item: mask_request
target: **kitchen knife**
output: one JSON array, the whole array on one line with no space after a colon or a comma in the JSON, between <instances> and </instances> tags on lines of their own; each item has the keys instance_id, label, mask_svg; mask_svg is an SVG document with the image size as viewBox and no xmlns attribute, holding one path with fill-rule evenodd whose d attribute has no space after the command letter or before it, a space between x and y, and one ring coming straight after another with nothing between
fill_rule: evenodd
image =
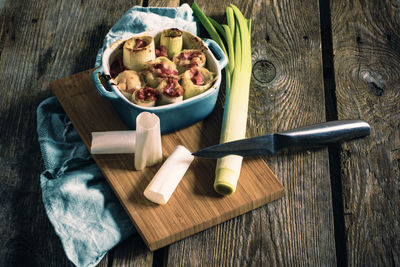
<instances>
[{"instance_id":1,"label":"kitchen knife","mask_svg":"<svg viewBox=\"0 0 400 267\"><path fill-rule=\"evenodd\" d=\"M370 134L370 125L366 122L362 120L338 120L304 127L287 131L239 140L211 146L204 148L194 153L195 156L207 158L219 158L233 154L245 157L250 156L269 155L274 154L280 150L286 148L293 147L312 148L319 147L352 139L366 136Z\"/></svg>"}]
</instances>

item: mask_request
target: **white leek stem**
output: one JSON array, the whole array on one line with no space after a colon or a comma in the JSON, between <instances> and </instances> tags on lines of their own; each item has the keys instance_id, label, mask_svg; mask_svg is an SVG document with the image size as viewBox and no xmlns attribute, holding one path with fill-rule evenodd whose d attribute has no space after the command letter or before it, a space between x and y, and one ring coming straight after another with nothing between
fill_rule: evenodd
<instances>
[{"instance_id":1,"label":"white leek stem","mask_svg":"<svg viewBox=\"0 0 400 267\"><path fill-rule=\"evenodd\" d=\"M129 130L127 131L118 131L96 132L92 132L91 153L94 154L107 154L130 153L135 153L136 131Z\"/></svg>"},{"instance_id":2,"label":"white leek stem","mask_svg":"<svg viewBox=\"0 0 400 267\"><path fill-rule=\"evenodd\" d=\"M227 10L229 28L234 30L233 36L235 45L234 52L235 59L234 60L235 64L230 87L228 91L229 96L226 100L224 111L220 141L222 143L245 138L247 120L249 89L251 74L251 35L248 26L252 24L246 20L243 15L236 6L232 5ZM242 157L235 155L230 155L217 160L216 175L214 187L217 192L224 195L228 195L235 192L240 173L242 161ZM236 20L232 19L232 10Z\"/></svg>"},{"instance_id":3,"label":"white leek stem","mask_svg":"<svg viewBox=\"0 0 400 267\"><path fill-rule=\"evenodd\" d=\"M184 146L178 145L172 153L167 159L158 171L151 181L147 187L144 192L145 197L151 201L160 204L166 204L186 172L194 158L190 151L185 148Z\"/></svg>"},{"instance_id":4,"label":"white leek stem","mask_svg":"<svg viewBox=\"0 0 400 267\"><path fill-rule=\"evenodd\" d=\"M137 116L136 121L136 139L135 158L135 162L134 160L136 170L143 170L145 167L154 165L162 160L161 132L160 129L160 120L157 115L147 112L142 112Z\"/></svg>"},{"instance_id":5,"label":"white leek stem","mask_svg":"<svg viewBox=\"0 0 400 267\"><path fill-rule=\"evenodd\" d=\"M179 29L173 28L172 29L168 29L164 30L163 31L160 38L160 45L165 47L167 51L168 57L171 58L182 50L183 40L182 33Z\"/></svg>"}]
</instances>

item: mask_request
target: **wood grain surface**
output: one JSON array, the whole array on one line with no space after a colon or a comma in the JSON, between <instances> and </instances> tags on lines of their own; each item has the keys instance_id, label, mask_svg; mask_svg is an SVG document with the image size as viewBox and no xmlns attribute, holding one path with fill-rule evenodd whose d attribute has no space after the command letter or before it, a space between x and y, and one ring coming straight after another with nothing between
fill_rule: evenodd
<instances>
[{"instance_id":1,"label":"wood grain surface","mask_svg":"<svg viewBox=\"0 0 400 267\"><path fill-rule=\"evenodd\" d=\"M93 67L96 54L108 29L119 19L128 8L135 4L141 4L140 1L62 1L8 1L0 1L0 79L1 83L0 112L0 130L1 134L0 155L0 266L69 266L70 262L66 258L60 242L47 218L41 199L39 176L43 170L36 130L36 109L39 103L51 94L49 86L50 81ZM109 262L106 256L100 265L106 266Z\"/></svg>"},{"instance_id":2,"label":"wood grain surface","mask_svg":"<svg viewBox=\"0 0 400 267\"><path fill-rule=\"evenodd\" d=\"M245 266L250 263L256 267L269 262L276 265L287 266L301 262L313 265L335 265L335 246L332 210L325 208L332 206L331 199L328 156L327 149L315 151L298 151L265 158L271 168L285 175L281 178L287 192L283 199L237 219L218 226L205 235L198 235L171 246L168 251L168 260L171 265L177 261L183 265L195 265L200 263ZM255 136L270 132L285 130L314 123L325 121L325 113L321 58L319 17L311 14L318 14L318 0L302 4L296 1L280 1L276 2L256 1L220 1L218 6L209 5L207 1L196 1L203 10L212 17L220 18L223 23L224 10L219 7L235 3L244 13L246 17L252 16L253 22L253 64L262 60L267 60L275 66L277 74L270 83L262 83L253 78L251 87L247 136ZM200 247L200 250L191 250L186 247ZM214 249L205 253L208 245ZM274 236L284 236L275 240Z\"/></svg>"},{"instance_id":3,"label":"wood grain surface","mask_svg":"<svg viewBox=\"0 0 400 267\"><path fill-rule=\"evenodd\" d=\"M276 3L260 1L250 12L259 22L254 24L254 61L267 60L276 68L276 77L269 83L259 83L253 78L253 97L250 101L251 105L249 122L252 135L259 135L263 132L270 132L287 130L306 125L326 121L324 92L320 26L318 1L280 1ZM273 170L284 174L282 180L288 196L274 206L266 207L260 211L261 219L262 246L260 252L264 259L262 262L271 262L277 265L286 266L299 264L312 265L336 266L334 230L332 210L325 207L332 207L328 150L324 149L290 151L265 159ZM285 236L284 241L270 238L276 234Z\"/></svg>"},{"instance_id":4,"label":"wood grain surface","mask_svg":"<svg viewBox=\"0 0 400 267\"><path fill-rule=\"evenodd\" d=\"M234 1L253 21L253 64L259 67L252 80L247 136L253 136L335 118L359 118L367 120L372 126L371 137L350 142L333 149L287 152L263 158L282 181L286 189L285 198L154 252L150 252L137 234L118 245L106 255L99 266L173 266L186 265L285 266L289 265L346 266L400 266L399 199L400 138L399 129L399 56L399 4L397 0L367 1L338 0L332 1ZM0 245L0 266L70 266L60 242L47 218L41 200L39 176L43 169L36 131L36 108L41 101L52 94L49 82L93 67L96 54L109 28L133 5L174 6L190 1L146 1L42 0L38 1L0 0ZM196 1L208 15L223 23L227 1ZM223 102L223 93L218 103L220 109Z\"/></svg>"},{"instance_id":5,"label":"wood grain surface","mask_svg":"<svg viewBox=\"0 0 400 267\"><path fill-rule=\"evenodd\" d=\"M343 191L344 214L348 264L352 266L388 266L400 264L400 190L400 72L400 26L399 6L389 1L366 1L365 3L357 2L350 2L346 4L332 3L332 21L340 21L341 23L332 23L332 32L334 59L338 118L362 118L371 124L371 137L343 144L340 148Z\"/></svg>"}]
</instances>

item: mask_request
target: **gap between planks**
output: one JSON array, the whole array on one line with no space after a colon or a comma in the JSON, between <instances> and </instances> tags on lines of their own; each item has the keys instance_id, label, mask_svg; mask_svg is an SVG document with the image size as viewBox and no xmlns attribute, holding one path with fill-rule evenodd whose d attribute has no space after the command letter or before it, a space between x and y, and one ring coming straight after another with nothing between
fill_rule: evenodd
<instances>
[{"instance_id":1,"label":"gap between planks","mask_svg":"<svg viewBox=\"0 0 400 267\"><path fill-rule=\"evenodd\" d=\"M331 1L319 0L321 33L322 56L324 88L326 115L326 121L338 120L338 116L336 102L337 104L336 92L335 94L336 88L334 76L333 51L332 29L330 7ZM340 144L336 144L328 146L329 162L329 170L331 182L332 203L334 222L334 227L335 243L337 262L337 266L347 266L347 254L345 226L343 201L342 196L342 181L340 161Z\"/></svg>"}]
</instances>

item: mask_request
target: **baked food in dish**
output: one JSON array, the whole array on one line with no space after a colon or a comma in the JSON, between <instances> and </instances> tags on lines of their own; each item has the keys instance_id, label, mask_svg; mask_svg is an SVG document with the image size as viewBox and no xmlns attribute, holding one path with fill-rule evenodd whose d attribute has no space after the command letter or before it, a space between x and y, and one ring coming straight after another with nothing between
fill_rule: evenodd
<instances>
[{"instance_id":1,"label":"baked food in dish","mask_svg":"<svg viewBox=\"0 0 400 267\"><path fill-rule=\"evenodd\" d=\"M206 56L207 48L200 39L176 28L171 28L160 31L152 37L150 33L145 33L132 37L121 43L119 47L119 52L112 57L112 62L110 72L111 77L122 94L130 101L139 106L152 107L180 102L202 93L211 88L218 77L207 68Z\"/></svg>"},{"instance_id":2,"label":"baked food in dish","mask_svg":"<svg viewBox=\"0 0 400 267\"><path fill-rule=\"evenodd\" d=\"M154 107L156 104L156 102L160 95L158 91L150 87L147 86L145 87L135 91L132 95L132 101L136 104L140 106L149 107Z\"/></svg>"},{"instance_id":3,"label":"baked food in dish","mask_svg":"<svg viewBox=\"0 0 400 267\"><path fill-rule=\"evenodd\" d=\"M158 57L154 60L147 62L147 68L141 73L143 73L146 84L153 88L157 87L160 82L164 79L170 77L178 78L178 72L174 63L166 57L161 56L159 57Z\"/></svg>"},{"instance_id":4,"label":"baked food in dish","mask_svg":"<svg viewBox=\"0 0 400 267\"><path fill-rule=\"evenodd\" d=\"M146 67L146 63L150 60L155 60L155 48L154 41L153 37L149 36L142 36L140 37L134 37L126 41L123 46L123 63L126 68L131 70L140 71Z\"/></svg>"},{"instance_id":5,"label":"baked food in dish","mask_svg":"<svg viewBox=\"0 0 400 267\"><path fill-rule=\"evenodd\" d=\"M211 87L214 82L217 78L215 74L211 72L207 69L203 67L193 67L193 68L186 70L181 76L180 84L186 89L182 98L187 99L200 94L204 92Z\"/></svg>"},{"instance_id":6,"label":"baked food in dish","mask_svg":"<svg viewBox=\"0 0 400 267\"><path fill-rule=\"evenodd\" d=\"M116 85L120 91L126 98L131 99L133 93L137 90L143 87L144 84L141 75L136 72L137 71L131 70L125 70L117 75L117 76L114 80L116 83Z\"/></svg>"},{"instance_id":7,"label":"baked food in dish","mask_svg":"<svg viewBox=\"0 0 400 267\"><path fill-rule=\"evenodd\" d=\"M194 49L184 49L173 57L173 62L175 63L179 73L182 73L189 69L193 67L201 67L205 66L206 60L205 54L200 50Z\"/></svg>"},{"instance_id":8,"label":"baked food in dish","mask_svg":"<svg viewBox=\"0 0 400 267\"><path fill-rule=\"evenodd\" d=\"M171 58L176 54L180 52L182 49L183 42L182 31L176 28L170 28L172 29L167 29L163 30L163 31L160 38L160 45L161 47L165 47L167 54L168 57Z\"/></svg>"},{"instance_id":9,"label":"baked food in dish","mask_svg":"<svg viewBox=\"0 0 400 267\"><path fill-rule=\"evenodd\" d=\"M160 83L156 89L160 94L159 103L161 105L163 105L175 103L183 101L184 88L179 84L178 80L172 77L170 77L165 79Z\"/></svg>"}]
</instances>

